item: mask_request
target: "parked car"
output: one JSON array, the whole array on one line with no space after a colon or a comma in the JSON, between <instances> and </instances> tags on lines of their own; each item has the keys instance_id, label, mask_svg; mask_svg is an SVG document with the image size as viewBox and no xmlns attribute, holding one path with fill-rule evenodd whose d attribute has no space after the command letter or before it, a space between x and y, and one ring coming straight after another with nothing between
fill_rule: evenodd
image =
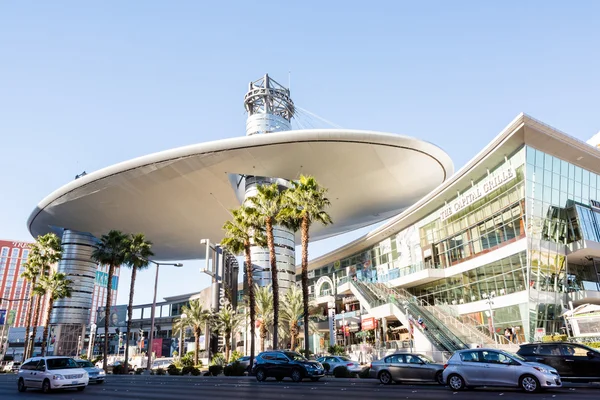
<instances>
[{"instance_id":1,"label":"parked car","mask_svg":"<svg viewBox=\"0 0 600 400\"><path fill-rule=\"evenodd\" d=\"M118 360L111 364L108 364L107 367L107 373L115 374L114 373L114 371L116 367L119 367L124 368L124 362L120 360ZM130 373L134 371L132 366L128 364L128 370L130 370L126 373Z\"/></svg>"},{"instance_id":2,"label":"parked car","mask_svg":"<svg viewBox=\"0 0 600 400\"><path fill-rule=\"evenodd\" d=\"M244 370L249 371L250 371L250 357L248 356L243 356L236 360L240 365L244 367ZM230 363L227 365L232 365L233 363L234 362Z\"/></svg>"},{"instance_id":3,"label":"parked car","mask_svg":"<svg viewBox=\"0 0 600 400\"><path fill-rule=\"evenodd\" d=\"M349 372L354 373L360 373L363 368L357 362L353 361L348 357L344 356L325 356L315 360L323 365L328 364L329 366L328 370L324 371L327 373L333 373L336 367L343 366L347 368Z\"/></svg>"},{"instance_id":4,"label":"parked car","mask_svg":"<svg viewBox=\"0 0 600 400\"><path fill-rule=\"evenodd\" d=\"M151 367L152 370L163 369L167 369L170 364L173 364L174 360L174 358L168 357L166 358L158 358L153 361Z\"/></svg>"},{"instance_id":5,"label":"parked car","mask_svg":"<svg viewBox=\"0 0 600 400\"><path fill-rule=\"evenodd\" d=\"M519 387L528 392L534 392L547 388L556 388L562 386L561 378L555 369L543 364L527 361L518 355L495 349L469 349L456 351L444 367L443 378L450 388L455 391L479 386L490 386Z\"/></svg>"},{"instance_id":6,"label":"parked car","mask_svg":"<svg viewBox=\"0 0 600 400\"><path fill-rule=\"evenodd\" d=\"M6 365L3 366L3 371L8 372L17 372L21 364L20 362L9 361Z\"/></svg>"},{"instance_id":7,"label":"parked car","mask_svg":"<svg viewBox=\"0 0 600 400\"><path fill-rule=\"evenodd\" d=\"M89 380L88 373L78 365L74 359L68 357L56 356L48 356L46 357L36 357L28 359L21 366L18 372L18 388L19 392L23 392L28 388L40 388L45 394L55 389L60 389L75 388L79 391L83 391L88 384Z\"/></svg>"},{"instance_id":8,"label":"parked car","mask_svg":"<svg viewBox=\"0 0 600 400\"><path fill-rule=\"evenodd\" d=\"M317 381L324 376L324 368L318 361L310 361L298 353L290 351L275 350L271 351L262 352L256 356L252 370L253 375L255 375L258 381L264 381L269 377L273 377L280 381L286 377L290 377L295 382L300 382L305 378L309 378L313 381Z\"/></svg>"},{"instance_id":9,"label":"parked car","mask_svg":"<svg viewBox=\"0 0 600 400\"><path fill-rule=\"evenodd\" d=\"M441 364L437 364L423 355L415 354L398 353L383 358L377 361L372 362L370 368L369 373L370 377L379 379L382 384L390 384L393 382L436 382L440 384L444 384L443 376L444 366Z\"/></svg>"},{"instance_id":10,"label":"parked car","mask_svg":"<svg viewBox=\"0 0 600 400\"><path fill-rule=\"evenodd\" d=\"M91 362L87 360L76 359L78 366L84 369L88 374L89 378L89 382L92 383L103 384L105 380L105 373L103 369L97 367Z\"/></svg>"},{"instance_id":11,"label":"parked car","mask_svg":"<svg viewBox=\"0 0 600 400\"><path fill-rule=\"evenodd\" d=\"M534 343L521 345L517 354L529 361L539 362L550 366L557 370L563 380L568 381L588 382L593 381L600 381L600 352L597 350L584 345L575 343L550 342L548 343Z\"/></svg>"}]
</instances>

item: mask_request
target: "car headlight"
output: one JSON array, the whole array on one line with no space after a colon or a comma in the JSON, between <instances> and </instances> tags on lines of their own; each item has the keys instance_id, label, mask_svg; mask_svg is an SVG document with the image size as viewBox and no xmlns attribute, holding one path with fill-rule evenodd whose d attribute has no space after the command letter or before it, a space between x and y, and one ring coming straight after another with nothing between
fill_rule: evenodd
<instances>
[{"instance_id":1,"label":"car headlight","mask_svg":"<svg viewBox=\"0 0 600 400\"><path fill-rule=\"evenodd\" d=\"M52 377L53 380L61 380L65 379L63 375L58 374L54 374Z\"/></svg>"},{"instance_id":2,"label":"car headlight","mask_svg":"<svg viewBox=\"0 0 600 400\"><path fill-rule=\"evenodd\" d=\"M105 371L104 370L100 370L99 373L99 375L105 375Z\"/></svg>"},{"instance_id":3,"label":"car headlight","mask_svg":"<svg viewBox=\"0 0 600 400\"><path fill-rule=\"evenodd\" d=\"M543 373L550 373L550 372L547 368L535 366L536 367L532 367L535 369Z\"/></svg>"}]
</instances>

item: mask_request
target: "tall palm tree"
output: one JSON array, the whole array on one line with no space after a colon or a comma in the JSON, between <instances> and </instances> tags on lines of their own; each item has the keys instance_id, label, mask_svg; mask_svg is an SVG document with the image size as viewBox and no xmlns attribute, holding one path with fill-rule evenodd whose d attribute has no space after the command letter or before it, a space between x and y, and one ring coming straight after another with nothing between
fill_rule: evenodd
<instances>
[{"instance_id":1,"label":"tall palm tree","mask_svg":"<svg viewBox=\"0 0 600 400\"><path fill-rule=\"evenodd\" d=\"M286 206L282 212L280 218L299 221L301 233L301 266L302 270L301 279L303 299L304 314L304 347L307 352L309 349L309 304L308 281L308 256L309 234L310 227L313 222L319 222L324 225L332 223L331 217L323 210L330 206L330 202L325 196L327 189L320 187L318 183L314 177L301 175L299 181L292 181L293 187L289 190L285 192L285 200Z\"/></svg>"},{"instance_id":2,"label":"tall palm tree","mask_svg":"<svg viewBox=\"0 0 600 400\"><path fill-rule=\"evenodd\" d=\"M48 275L52 266L60 261L62 254L61 240L55 233L49 233L37 237L34 243L32 244L28 258L30 258L39 264L39 279ZM40 318L43 295L37 295L35 299L35 311L32 323L33 325L30 345L28 347L28 355L32 357L35 346L35 340L37 333L37 328L41 323ZM25 338L28 342L29 337ZM32 285L32 291L35 289Z\"/></svg>"},{"instance_id":3,"label":"tall palm tree","mask_svg":"<svg viewBox=\"0 0 600 400\"><path fill-rule=\"evenodd\" d=\"M41 271L41 265L39 257L34 254L30 254L24 266L24 271L21 275L22 278L29 283L31 289L29 295L29 299L27 307L27 311L26 328L24 344L23 359L27 358L29 343L29 335L31 327L32 318L35 311L35 303L34 305L35 294L34 290Z\"/></svg>"},{"instance_id":4,"label":"tall palm tree","mask_svg":"<svg viewBox=\"0 0 600 400\"><path fill-rule=\"evenodd\" d=\"M278 344L279 308L279 291L278 274L273 231L273 227L279 223L278 216L283 208L283 198L277 184L275 183L268 185L257 185L257 195L246 198L257 211L260 217L261 225L265 226L265 230L269 254L273 294L273 345L276 349Z\"/></svg>"},{"instance_id":5,"label":"tall palm tree","mask_svg":"<svg viewBox=\"0 0 600 400\"><path fill-rule=\"evenodd\" d=\"M260 328L259 333L261 341L260 344L260 350L261 352L265 351L265 340L269 331L269 327L272 323L273 317L273 294L270 285L262 287L255 285L256 301L256 312L260 320Z\"/></svg>"},{"instance_id":6,"label":"tall palm tree","mask_svg":"<svg viewBox=\"0 0 600 400\"><path fill-rule=\"evenodd\" d=\"M126 252L125 263L132 271L129 297L127 326L125 340L125 353L124 370L128 371L129 340L130 336L132 319L134 293L137 271L142 270L147 268L149 264L149 258L155 254L151 251L152 246L152 242L146 239L144 234L139 233L137 234L131 235L130 240L129 247Z\"/></svg>"},{"instance_id":7,"label":"tall palm tree","mask_svg":"<svg viewBox=\"0 0 600 400\"><path fill-rule=\"evenodd\" d=\"M48 303L42 341L41 350L41 355L45 357L45 353L47 344L47 339L50 322L50 317L53 307L54 302L59 299L71 297L72 293L71 285L72 281L68 279L64 273L55 272L48 276L43 275L34 289L37 295L41 296L48 295Z\"/></svg>"},{"instance_id":8,"label":"tall palm tree","mask_svg":"<svg viewBox=\"0 0 600 400\"><path fill-rule=\"evenodd\" d=\"M108 340L109 325L110 319L111 303L112 279L114 274L115 268L123 264L125 261L127 253L130 247L130 236L116 230L111 230L109 233L101 236L98 246L92 253L92 259L100 264L108 265L108 274L105 310L105 316L103 358L103 369L107 372Z\"/></svg>"},{"instance_id":9,"label":"tall palm tree","mask_svg":"<svg viewBox=\"0 0 600 400\"><path fill-rule=\"evenodd\" d=\"M232 211L232 219L226 222L223 227L225 234L225 238L221 241L221 245L235 255L244 254L245 260L245 270L248 292L248 304L250 320L250 356L249 365L253 365L253 361L255 353L255 339L256 309L255 289L253 279L253 267L251 259L251 246L255 245L263 247L267 244L258 222L258 214L254 208L242 205L239 209Z\"/></svg>"},{"instance_id":10,"label":"tall palm tree","mask_svg":"<svg viewBox=\"0 0 600 400\"><path fill-rule=\"evenodd\" d=\"M240 314L237 314L230 304L223 306L215 316L214 323L215 329L224 335L225 343L225 358L226 362L229 362L229 358L231 345L231 334L236 331L242 322L244 317Z\"/></svg>"},{"instance_id":11,"label":"tall palm tree","mask_svg":"<svg viewBox=\"0 0 600 400\"><path fill-rule=\"evenodd\" d=\"M206 324L211 318L211 313L206 309L204 309L202 304L199 299L191 300L188 305L182 307L181 312L182 314L186 314L186 318L180 318L175 321L174 331L179 332L189 327L193 331L195 343L194 365L198 365L199 361L199 356L200 336Z\"/></svg>"}]
</instances>

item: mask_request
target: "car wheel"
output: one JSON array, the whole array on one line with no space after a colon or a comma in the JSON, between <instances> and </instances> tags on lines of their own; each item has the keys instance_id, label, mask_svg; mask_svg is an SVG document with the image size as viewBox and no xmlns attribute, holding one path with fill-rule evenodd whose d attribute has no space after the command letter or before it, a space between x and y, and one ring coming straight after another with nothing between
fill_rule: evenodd
<instances>
[{"instance_id":1,"label":"car wheel","mask_svg":"<svg viewBox=\"0 0 600 400\"><path fill-rule=\"evenodd\" d=\"M445 383L443 379L443 373L442 371L438 371L435 376L435 379L437 383L441 385L445 385Z\"/></svg>"},{"instance_id":2,"label":"car wheel","mask_svg":"<svg viewBox=\"0 0 600 400\"><path fill-rule=\"evenodd\" d=\"M538 392L540 389L540 385L538 379L533 376L529 375L525 375L520 378L519 382L519 386L526 392L531 393Z\"/></svg>"},{"instance_id":3,"label":"car wheel","mask_svg":"<svg viewBox=\"0 0 600 400\"><path fill-rule=\"evenodd\" d=\"M77 391L84 391L86 387L87 386L80 386L82 387L77 387Z\"/></svg>"},{"instance_id":4,"label":"car wheel","mask_svg":"<svg viewBox=\"0 0 600 400\"><path fill-rule=\"evenodd\" d=\"M43 381L42 388L42 392L45 393L49 393L51 390L51 385L49 380L47 379Z\"/></svg>"},{"instance_id":5,"label":"car wheel","mask_svg":"<svg viewBox=\"0 0 600 400\"><path fill-rule=\"evenodd\" d=\"M382 371L379 375L379 379L381 383L387 385L392 383L392 379L391 374L387 371Z\"/></svg>"},{"instance_id":6,"label":"car wheel","mask_svg":"<svg viewBox=\"0 0 600 400\"><path fill-rule=\"evenodd\" d=\"M264 369L261 368L256 371L256 377L257 381L261 382L265 381L267 377Z\"/></svg>"},{"instance_id":7,"label":"car wheel","mask_svg":"<svg viewBox=\"0 0 600 400\"><path fill-rule=\"evenodd\" d=\"M303 378L302 373L299 369L296 368L292 370L291 377L294 382L301 382Z\"/></svg>"},{"instance_id":8,"label":"car wheel","mask_svg":"<svg viewBox=\"0 0 600 400\"><path fill-rule=\"evenodd\" d=\"M449 376L448 380L448 384L452 390L459 391L459 390L463 390L465 386L465 382L463 378L459 375L457 374L453 374Z\"/></svg>"},{"instance_id":9,"label":"car wheel","mask_svg":"<svg viewBox=\"0 0 600 400\"><path fill-rule=\"evenodd\" d=\"M282 376L277 376L276 378L276 382L277 380L278 382L283 380L285 378Z\"/></svg>"},{"instance_id":10,"label":"car wheel","mask_svg":"<svg viewBox=\"0 0 600 400\"><path fill-rule=\"evenodd\" d=\"M26 387L24 383L24 382L23 378L19 378L18 383L18 391L21 392L25 392L27 388Z\"/></svg>"},{"instance_id":11,"label":"car wheel","mask_svg":"<svg viewBox=\"0 0 600 400\"><path fill-rule=\"evenodd\" d=\"M319 381L320 377L314 377L310 379L312 380L311 381L315 382Z\"/></svg>"}]
</instances>

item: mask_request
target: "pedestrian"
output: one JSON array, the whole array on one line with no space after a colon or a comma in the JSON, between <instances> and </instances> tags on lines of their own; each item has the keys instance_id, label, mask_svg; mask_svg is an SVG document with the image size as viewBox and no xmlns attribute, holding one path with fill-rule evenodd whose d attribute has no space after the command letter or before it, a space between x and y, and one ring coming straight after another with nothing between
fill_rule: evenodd
<instances>
[{"instance_id":1,"label":"pedestrian","mask_svg":"<svg viewBox=\"0 0 600 400\"><path fill-rule=\"evenodd\" d=\"M510 343L512 334L511 329L507 327L504 332L505 340L506 338L507 343Z\"/></svg>"},{"instance_id":2,"label":"pedestrian","mask_svg":"<svg viewBox=\"0 0 600 400\"><path fill-rule=\"evenodd\" d=\"M511 333L512 341L513 343L518 344L518 338L517 331L517 327L514 326L509 329L511 329Z\"/></svg>"}]
</instances>

